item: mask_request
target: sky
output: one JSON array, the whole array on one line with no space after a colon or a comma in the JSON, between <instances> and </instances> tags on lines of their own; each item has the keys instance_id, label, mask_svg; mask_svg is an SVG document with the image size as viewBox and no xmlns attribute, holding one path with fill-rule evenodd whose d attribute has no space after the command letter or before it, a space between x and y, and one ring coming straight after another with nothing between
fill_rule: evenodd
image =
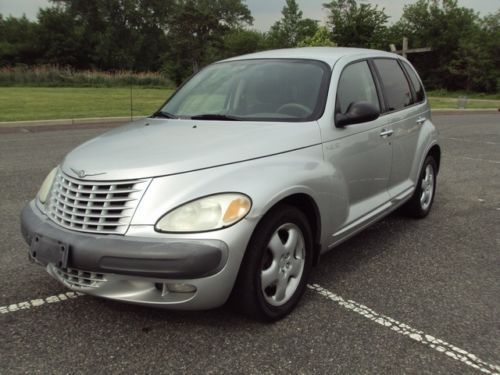
<instances>
[{"instance_id":1,"label":"sky","mask_svg":"<svg viewBox=\"0 0 500 375\"><path fill-rule=\"evenodd\" d=\"M285 0L246 0L246 3L250 9L254 18L254 23L253 28L262 31L267 31L271 25L281 17L281 13ZM0 14L6 16L11 15L16 17L20 17L24 14L31 19L35 19L39 8L50 6L49 0L0 0ZM360 0L360 2L375 4L380 8L385 8L386 13L391 17L389 22L394 22L398 20L402 13L404 5L413 3L417 0L378 0L372 1L364 0ZM301 9L306 17L321 21L325 21L326 13L321 5L328 0L297 0ZM494 12L500 8L500 0L458 0L459 5L471 8L483 15Z\"/></svg>"}]
</instances>

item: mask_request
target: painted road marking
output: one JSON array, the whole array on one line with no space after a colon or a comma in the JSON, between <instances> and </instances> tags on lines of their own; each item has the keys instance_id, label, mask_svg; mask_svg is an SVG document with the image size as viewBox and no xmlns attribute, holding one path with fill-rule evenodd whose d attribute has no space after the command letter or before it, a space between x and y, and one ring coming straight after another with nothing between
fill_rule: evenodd
<instances>
[{"instance_id":1,"label":"painted road marking","mask_svg":"<svg viewBox=\"0 0 500 375\"><path fill-rule=\"evenodd\" d=\"M453 345L443 340L434 337L387 316L380 314L369 308L352 300L347 300L340 296L333 293L317 284L307 284L308 288L327 298L341 306L362 316L374 322L412 339L422 344L446 355L453 359L461 362L484 373L495 375L500 375L500 366L492 364L480 359L475 355ZM66 292L61 294L47 297L43 299L36 299L0 307L0 314L12 313L18 311L30 309L48 304L56 303L77 298L85 294L75 292Z\"/></svg>"},{"instance_id":2,"label":"painted road marking","mask_svg":"<svg viewBox=\"0 0 500 375\"><path fill-rule=\"evenodd\" d=\"M439 352L443 353L453 359L461 362L486 374L500 374L500 366L489 363L480 359L475 355L457 347L445 341L434 337L425 333L387 316L378 313L363 305L351 300L347 300L340 296L333 293L317 284L308 284L307 287L343 307L360 315L374 322L410 338Z\"/></svg>"},{"instance_id":3,"label":"painted road marking","mask_svg":"<svg viewBox=\"0 0 500 375\"><path fill-rule=\"evenodd\" d=\"M47 297L43 299L36 299L28 301L18 303L5 306L0 306L0 314L5 314L23 310L25 310L41 306L46 304L50 304L64 301L76 298L83 295L82 293L74 292L66 292L61 294Z\"/></svg>"}]
</instances>

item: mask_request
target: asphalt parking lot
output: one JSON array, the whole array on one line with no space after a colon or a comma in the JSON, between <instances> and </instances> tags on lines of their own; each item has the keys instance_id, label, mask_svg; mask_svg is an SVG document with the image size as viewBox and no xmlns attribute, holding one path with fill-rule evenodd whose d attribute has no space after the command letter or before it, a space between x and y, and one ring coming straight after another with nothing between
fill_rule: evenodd
<instances>
[{"instance_id":1,"label":"asphalt parking lot","mask_svg":"<svg viewBox=\"0 0 500 375\"><path fill-rule=\"evenodd\" d=\"M70 294L41 268L28 262L26 248L19 231L19 211L35 195L46 174L73 147L103 131L99 128L5 133L0 135L0 332L0 373L219 373L452 374L500 373L500 114L434 116L442 138L443 156L434 208L427 220L416 221L394 214L368 229L323 257L310 282L310 287L296 310L287 318L274 324L260 324L235 314L227 307L204 312L176 312L152 309Z\"/></svg>"}]
</instances>

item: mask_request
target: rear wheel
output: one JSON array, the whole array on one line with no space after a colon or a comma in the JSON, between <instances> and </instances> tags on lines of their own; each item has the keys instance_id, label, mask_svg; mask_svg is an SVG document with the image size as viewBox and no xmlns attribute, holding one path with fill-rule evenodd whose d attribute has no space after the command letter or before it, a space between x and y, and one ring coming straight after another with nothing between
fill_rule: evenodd
<instances>
[{"instance_id":1,"label":"rear wheel","mask_svg":"<svg viewBox=\"0 0 500 375\"><path fill-rule=\"evenodd\" d=\"M414 194L404 207L405 212L410 216L417 218L423 218L427 216L431 209L434 199L436 184L436 178L437 166L433 156L427 156L424 162Z\"/></svg>"},{"instance_id":2,"label":"rear wheel","mask_svg":"<svg viewBox=\"0 0 500 375\"><path fill-rule=\"evenodd\" d=\"M236 307L243 313L259 320L274 321L286 316L296 305L305 289L307 280L312 264L312 238L310 226L305 215L295 207L286 205L281 205L276 207L265 216L257 227L249 243L232 296Z\"/></svg>"}]
</instances>

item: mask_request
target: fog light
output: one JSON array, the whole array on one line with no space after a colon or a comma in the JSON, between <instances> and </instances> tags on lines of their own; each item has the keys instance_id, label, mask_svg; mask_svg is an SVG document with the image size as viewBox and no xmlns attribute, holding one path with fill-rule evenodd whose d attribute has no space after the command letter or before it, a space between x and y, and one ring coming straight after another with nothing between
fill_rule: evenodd
<instances>
[{"instance_id":1,"label":"fog light","mask_svg":"<svg viewBox=\"0 0 500 375\"><path fill-rule=\"evenodd\" d=\"M190 284L182 283L156 283L154 284L156 289L161 292L162 297L166 296L170 293L193 293L197 290L196 287Z\"/></svg>"},{"instance_id":2,"label":"fog light","mask_svg":"<svg viewBox=\"0 0 500 375\"><path fill-rule=\"evenodd\" d=\"M165 285L167 286L168 291L175 293L192 293L196 291L196 287L192 285L183 283L169 283Z\"/></svg>"}]
</instances>

